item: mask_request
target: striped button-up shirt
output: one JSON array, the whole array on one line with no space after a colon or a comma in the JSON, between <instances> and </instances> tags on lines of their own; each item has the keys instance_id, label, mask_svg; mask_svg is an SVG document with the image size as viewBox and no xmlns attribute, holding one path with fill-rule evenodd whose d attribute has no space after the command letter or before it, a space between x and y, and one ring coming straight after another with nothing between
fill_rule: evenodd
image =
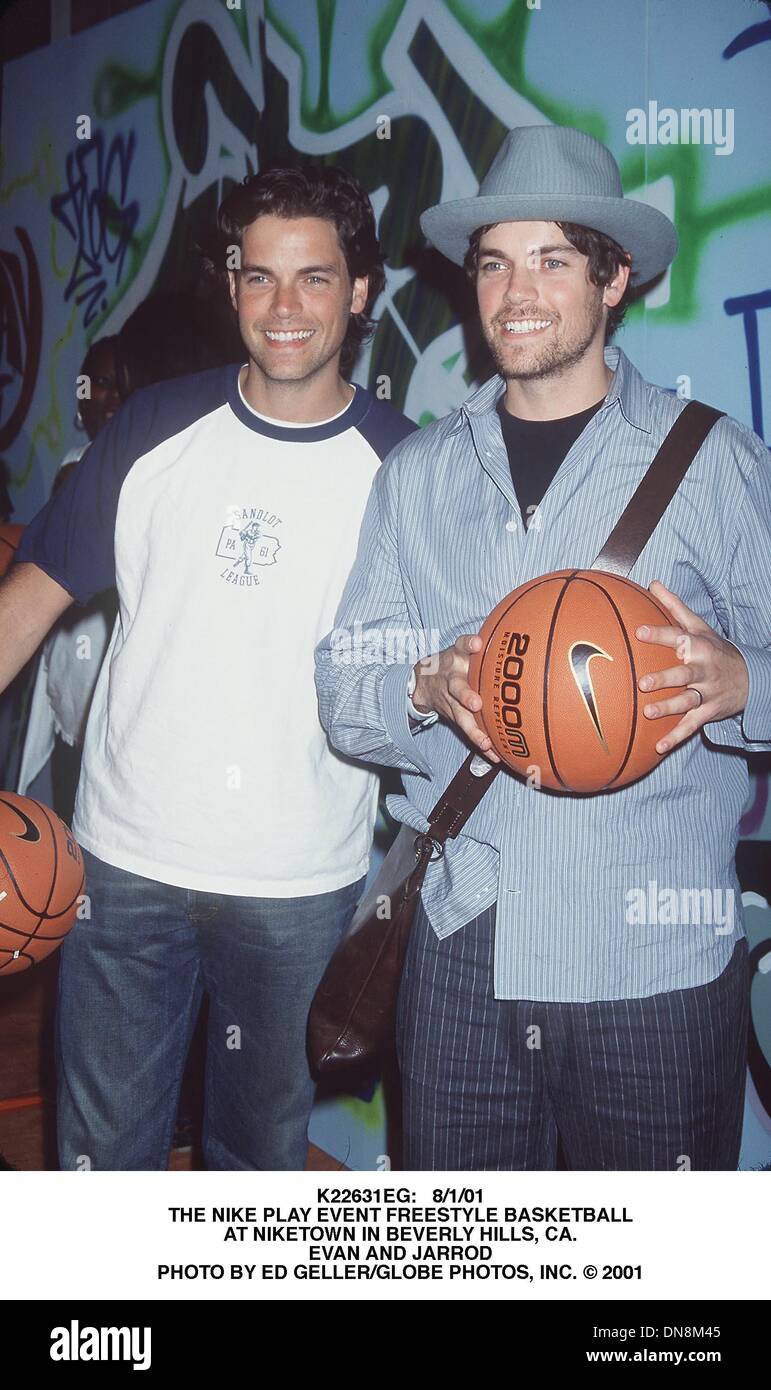
<instances>
[{"instance_id":1,"label":"striped button-up shirt","mask_svg":"<svg viewBox=\"0 0 771 1390\"><path fill-rule=\"evenodd\" d=\"M658 579L743 653L749 672L749 698L742 715L712 723L663 758L649 775L622 790L581 797L540 792L506 770L500 773L458 837L429 868L421 896L438 938L456 931L496 900L495 997L571 1002L641 997L707 983L722 972L743 929L734 854L749 781L744 751L767 751L771 738L771 473L766 445L744 425L725 417L713 428L629 576L643 587ZM620 350L608 347L605 360L614 373L606 399L569 451L525 530L495 407L505 383L493 377L452 414L414 433L392 451L376 476L364 519L357 557L336 616L336 628L316 649L316 676L321 718L333 745L348 756L401 769L404 794L387 799L394 817L419 829L469 750L456 725L443 720L415 728L407 713L407 682L416 657L450 647L460 634L473 634L502 596L532 578L556 569L590 567L685 402L644 380Z\"/></svg>"}]
</instances>

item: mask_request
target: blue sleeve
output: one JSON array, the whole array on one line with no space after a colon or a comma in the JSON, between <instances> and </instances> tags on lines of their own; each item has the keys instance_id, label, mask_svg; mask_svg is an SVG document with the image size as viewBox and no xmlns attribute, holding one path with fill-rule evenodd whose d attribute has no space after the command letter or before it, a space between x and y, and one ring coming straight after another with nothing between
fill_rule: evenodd
<instances>
[{"instance_id":1,"label":"blue sleeve","mask_svg":"<svg viewBox=\"0 0 771 1390\"><path fill-rule=\"evenodd\" d=\"M224 400L225 369L216 369L141 389L126 402L106 424L55 493L25 528L14 562L32 562L65 588L79 605L86 605L94 595L115 585L114 541L118 502L123 483L135 461Z\"/></svg>"},{"instance_id":2,"label":"blue sleeve","mask_svg":"<svg viewBox=\"0 0 771 1390\"><path fill-rule=\"evenodd\" d=\"M356 560L343 593L335 619L335 627L318 645L315 653L316 679L320 718L333 746L350 757L431 776L431 767L422 756L408 718L407 688L409 675L417 659L428 654L422 635L412 629L403 587L397 543L398 479L396 450L376 474L363 519Z\"/></svg>"},{"instance_id":3,"label":"blue sleeve","mask_svg":"<svg viewBox=\"0 0 771 1390\"><path fill-rule=\"evenodd\" d=\"M381 401L369 392L370 400L369 408L358 423L357 427L381 461L404 439L418 428L415 423L385 402Z\"/></svg>"},{"instance_id":4,"label":"blue sleeve","mask_svg":"<svg viewBox=\"0 0 771 1390\"><path fill-rule=\"evenodd\" d=\"M115 584L114 539L118 498L123 481L134 460L129 446L134 402L128 401L110 420L74 466L61 486L26 527L15 557L15 563L32 562L68 591L78 604L84 605L96 594Z\"/></svg>"}]
</instances>

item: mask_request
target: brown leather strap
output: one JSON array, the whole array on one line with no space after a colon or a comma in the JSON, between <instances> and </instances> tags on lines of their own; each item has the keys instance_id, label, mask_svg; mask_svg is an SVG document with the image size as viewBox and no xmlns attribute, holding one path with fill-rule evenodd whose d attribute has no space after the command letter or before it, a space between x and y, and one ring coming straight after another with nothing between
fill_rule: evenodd
<instances>
[{"instance_id":1,"label":"brown leather strap","mask_svg":"<svg viewBox=\"0 0 771 1390\"><path fill-rule=\"evenodd\" d=\"M618 522L590 568L627 576L654 530L708 433L723 413L696 400L689 402L673 425Z\"/></svg>"},{"instance_id":2,"label":"brown leather strap","mask_svg":"<svg viewBox=\"0 0 771 1390\"><path fill-rule=\"evenodd\" d=\"M447 838L454 839L480 801L501 768L500 764L487 763L482 755L470 754L460 768L431 812L429 818L429 835L437 844L443 844ZM480 770L481 776L471 772L472 762Z\"/></svg>"},{"instance_id":3,"label":"brown leather strap","mask_svg":"<svg viewBox=\"0 0 771 1390\"><path fill-rule=\"evenodd\" d=\"M662 444L618 522L590 568L603 570L623 576L628 575L663 514L708 433L723 413L698 401L691 401L680 414ZM430 813L428 837L438 846L443 846L447 839L456 837L502 768L500 764L489 764L485 771L482 755L470 754ZM481 776L471 772L472 763L483 772Z\"/></svg>"}]
</instances>

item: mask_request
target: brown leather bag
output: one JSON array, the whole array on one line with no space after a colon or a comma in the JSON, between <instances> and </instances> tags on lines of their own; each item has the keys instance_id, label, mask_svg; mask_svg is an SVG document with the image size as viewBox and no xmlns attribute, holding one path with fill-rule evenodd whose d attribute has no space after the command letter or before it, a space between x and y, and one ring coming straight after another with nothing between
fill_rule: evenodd
<instances>
[{"instance_id":1,"label":"brown leather bag","mask_svg":"<svg viewBox=\"0 0 771 1390\"><path fill-rule=\"evenodd\" d=\"M405 953L421 887L431 858L442 856L446 840L456 837L502 768L471 753L432 810L425 833L403 826L359 906L347 931L330 960L311 1004L307 1036L309 1061L316 1078L356 1083L371 1075L392 1044L397 1000ZM694 400L681 412L607 541L590 568L625 576L630 572L710 429L723 413Z\"/></svg>"}]
</instances>

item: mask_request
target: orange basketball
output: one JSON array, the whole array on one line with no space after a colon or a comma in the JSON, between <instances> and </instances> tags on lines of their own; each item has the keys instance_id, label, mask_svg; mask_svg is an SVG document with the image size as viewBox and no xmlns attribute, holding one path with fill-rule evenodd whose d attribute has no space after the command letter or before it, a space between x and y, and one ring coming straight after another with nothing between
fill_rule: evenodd
<instances>
[{"instance_id":1,"label":"orange basketball","mask_svg":"<svg viewBox=\"0 0 771 1390\"><path fill-rule=\"evenodd\" d=\"M536 578L517 588L499 603L480 629L484 647L469 660L469 684L482 695L483 707L476 717L506 766L525 776L534 764L539 770L541 786L560 791L588 793L625 786L650 772L662 760L654 745L679 722L679 714L649 720L643 713L643 706L679 693L675 688L643 693L636 684L640 677L678 664L674 648L640 641L634 634L638 625L671 625L671 617L646 589L629 580L602 571L562 570Z\"/></svg>"},{"instance_id":2,"label":"orange basketball","mask_svg":"<svg viewBox=\"0 0 771 1390\"><path fill-rule=\"evenodd\" d=\"M84 867L81 852L69 829L51 809L29 798L0 790L0 977L27 969L54 951L75 922L79 896L84 888Z\"/></svg>"},{"instance_id":3,"label":"orange basketball","mask_svg":"<svg viewBox=\"0 0 771 1390\"><path fill-rule=\"evenodd\" d=\"M24 529L23 525L12 523L0 524L0 578L4 575L11 566L15 552L18 547Z\"/></svg>"}]
</instances>

